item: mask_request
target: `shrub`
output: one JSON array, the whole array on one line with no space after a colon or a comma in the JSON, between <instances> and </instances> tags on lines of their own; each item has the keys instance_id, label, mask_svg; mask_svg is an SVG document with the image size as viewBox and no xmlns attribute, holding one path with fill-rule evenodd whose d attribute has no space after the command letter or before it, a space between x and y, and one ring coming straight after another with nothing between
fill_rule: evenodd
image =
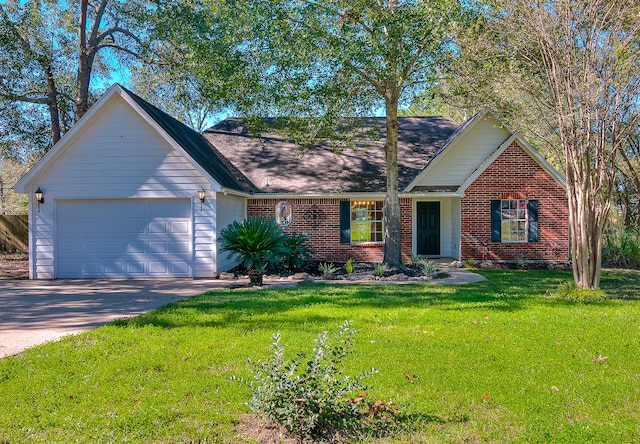
<instances>
[{"instance_id":1,"label":"shrub","mask_svg":"<svg viewBox=\"0 0 640 444\"><path fill-rule=\"evenodd\" d=\"M273 219L262 217L250 217L241 222L235 221L222 230L220 237L221 252L230 252L232 257L237 258L247 270L252 284L262 285L264 272L269 258L283 254L286 250L283 240L283 232Z\"/></svg>"},{"instance_id":2,"label":"shrub","mask_svg":"<svg viewBox=\"0 0 640 444\"><path fill-rule=\"evenodd\" d=\"M306 262L311 260L311 255L313 252L306 244L309 240L308 236L304 234L297 234L295 233L291 235L285 235L283 240L285 248L285 251L282 258L282 263L285 268L292 271L299 270Z\"/></svg>"},{"instance_id":3,"label":"shrub","mask_svg":"<svg viewBox=\"0 0 640 444\"><path fill-rule=\"evenodd\" d=\"M326 278L329 277L338 271L338 267L337 267L332 263L320 263L318 268L322 275L322 277Z\"/></svg>"},{"instance_id":4,"label":"shrub","mask_svg":"<svg viewBox=\"0 0 640 444\"><path fill-rule=\"evenodd\" d=\"M640 268L640 231L636 228L629 228L623 229L619 228L611 230L605 235L603 253L603 263L610 267L633 268Z\"/></svg>"},{"instance_id":5,"label":"shrub","mask_svg":"<svg viewBox=\"0 0 640 444\"><path fill-rule=\"evenodd\" d=\"M352 274L354 271L354 267L355 261L353 258L349 258L346 263L345 266L345 270L347 274Z\"/></svg>"},{"instance_id":6,"label":"shrub","mask_svg":"<svg viewBox=\"0 0 640 444\"><path fill-rule=\"evenodd\" d=\"M436 266L434 262L423 258L419 258L415 263L420 269L422 275L427 276L435 272L436 270Z\"/></svg>"},{"instance_id":7,"label":"shrub","mask_svg":"<svg viewBox=\"0 0 640 444\"><path fill-rule=\"evenodd\" d=\"M375 275L380 277L384 275L385 269L385 267L383 263L374 263L373 265L374 269L374 273Z\"/></svg>"},{"instance_id":8,"label":"shrub","mask_svg":"<svg viewBox=\"0 0 640 444\"><path fill-rule=\"evenodd\" d=\"M607 299L608 295L601 289L595 289L580 288L576 286L575 282L567 282L559 286L556 292L557 297L567 300L574 301L597 301Z\"/></svg>"},{"instance_id":9,"label":"shrub","mask_svg":"<svg viewBox=\"0 0 640 444\"><path fill-rule=\"evenodd\" d=\"M249 384L252 397L249 404L251 410L280 425L291 434L301 439L316 438L334 430L350 430L357 426L360 419L360 407L349 394L367 389L361 380L377 371L372 369L357 376L344 376L341 366L343 360L351 352L355 330L350 327L350 322L345 322L331 341L327 332L321 333L316 340L311 357L302 352L289 361L285 361L285 350L279 333L273 334L272 355L267 361L251 362L253 377Z\"/></svg>"}]
</instances>

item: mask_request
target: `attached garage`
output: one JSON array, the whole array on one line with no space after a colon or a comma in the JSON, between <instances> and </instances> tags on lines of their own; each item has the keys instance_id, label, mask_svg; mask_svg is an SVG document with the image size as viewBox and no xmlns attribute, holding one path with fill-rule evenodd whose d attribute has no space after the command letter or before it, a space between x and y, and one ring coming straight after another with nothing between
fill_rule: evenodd
<instances>
[{"instance_id":1,"label":"attached garage","mask_svg":"<svg viewBox=\"0 0 640 444\"><path fill-rule=\"evenodd\" d=\"M119 85L114 84L15 187L29 195L29 257L30 279L83 278L210 278L234 266L234 262L219 257L217 239L219 230L234 220L243 218L246 213L246 199L254 190L204 137Z\"/></svg>"},{"instance_id":2,"label":"attached garage","mask_svg":"<svg viewBox=\"0 0 640 444\"><path fill-rule=\"evenodd\" d=\"M190 277L192 273L192 244L191 201L186 199L101 199L97 200L62 200L57 202L57 248L57 278L103 278L126 277Z\"/></svg>"}]
</instances>

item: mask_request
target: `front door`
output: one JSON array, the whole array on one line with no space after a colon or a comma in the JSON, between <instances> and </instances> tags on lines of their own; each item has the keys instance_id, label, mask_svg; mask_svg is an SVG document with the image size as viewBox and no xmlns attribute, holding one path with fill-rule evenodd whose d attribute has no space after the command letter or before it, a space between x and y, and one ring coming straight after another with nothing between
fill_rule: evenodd
<instances>
[{"instance_id":1,"label":"front door","mask_svg":"<svg viewBox=\"0 0 640 444\"><path fill-rule=\"evenodd\" d=\"M417 255L432 256L440 256L440 202L417 202Z\"/></svg>"}]
</instances>

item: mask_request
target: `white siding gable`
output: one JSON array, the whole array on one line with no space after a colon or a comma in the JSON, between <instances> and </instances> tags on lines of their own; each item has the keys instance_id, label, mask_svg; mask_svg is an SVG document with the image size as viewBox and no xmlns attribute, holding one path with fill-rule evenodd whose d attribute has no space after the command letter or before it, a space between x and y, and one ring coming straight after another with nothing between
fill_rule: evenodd
<instances>
[{"instance_id":1,"label":"white siding gable","mask_svg":"<svg viewBox=\"0 0 640 444\"><path fill-rule=\"evenodd\" d=\"M49 162L48 168L36 179L50 198L122 198L191 197L202 187L209 187L208 183L191 164L119 96L115 96L94 118L93 124L87 125L70 141L54 162Z\"/></svg>"},{"instance_id":2,"label":"white siding gable","mask_svg":"<svg viewBox=\"0 0 640 444\"><path fill-rule=\"evenodd\" d=\"M512 133L490 114L485 114L473 127L469 128L461 134L438 156L428 166L411 186L460 186Z\"/></svg>"}]
</instances>

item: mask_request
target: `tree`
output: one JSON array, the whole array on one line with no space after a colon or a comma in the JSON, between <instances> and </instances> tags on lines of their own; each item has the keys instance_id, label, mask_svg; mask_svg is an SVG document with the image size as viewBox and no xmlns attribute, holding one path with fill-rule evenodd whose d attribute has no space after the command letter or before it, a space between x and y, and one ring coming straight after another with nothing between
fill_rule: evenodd
<instances>
[{"instance_id":1,"label":"tree","mask_svg":"<svg viewBox=\"0 0 640 444\"><path fill-rule=\"evenodd\" d=\"M132 56L139 60L146 51L141 36L146 35L144 17L144 5L137 1L119 2L104 0L95 3L84 0L70 2L59 0L8 0L0 4L0 100L4 108L8 105L20 111L32 111L34 107L47 107L50 135L47 148L56 143L68 128L86 112L90 104L90 87L92 74L96 69L96 62L100 62L98 69L103 78L108 78L111 65L124 55ZM31 124L24 119L23 125ZM32 118L38 113L30 112ZM99 53L105 55L98 60Z\"/></svg>"},{"instance_id":2,"label":"tree","mask_svg":"<svg viewBox=\"0 0 640 444\"><path fill-rule=\"evenodd\" d=\"M521 80L521 89L543 121L548 118L555 139L547 139L558 149L567 183L572 264L575 283L582 288L599 288L603 233L611 206L616 174L616 161L638 127L639 119L640 68L638 35L640 31L640 4L618 0L496 0L492 14L486 17L483 30L488 33L497 66L508 67L509 77Z\"/></svg>"},{"instance_id":3,"label":"tree","mask_svg":"<svg viewBox=\"0 0 640 444\"><path fill-rule=\"evenodd\" d=\"M301 118L316 118L301 125L307 132L305 146L311 146L313 138L330 137L338 119L345 116L361 115L384 107L386 120L386 175L384 263L395 269L401 266L400 209L398 182L398 108L402 100L431 83L437 76L437 69L449 56L452 48L450 38L451 32L460 18L458 2L446 0L411 1L407 0L353 0L301 1L255 0L237 2L233 8L239 24L236 28L239 41L234 47L243 58L243 82L237 84L236 107L247 115L260 117L265 115L290 117L288 124L300 127Z\"/></svg>"}]
</instances>

